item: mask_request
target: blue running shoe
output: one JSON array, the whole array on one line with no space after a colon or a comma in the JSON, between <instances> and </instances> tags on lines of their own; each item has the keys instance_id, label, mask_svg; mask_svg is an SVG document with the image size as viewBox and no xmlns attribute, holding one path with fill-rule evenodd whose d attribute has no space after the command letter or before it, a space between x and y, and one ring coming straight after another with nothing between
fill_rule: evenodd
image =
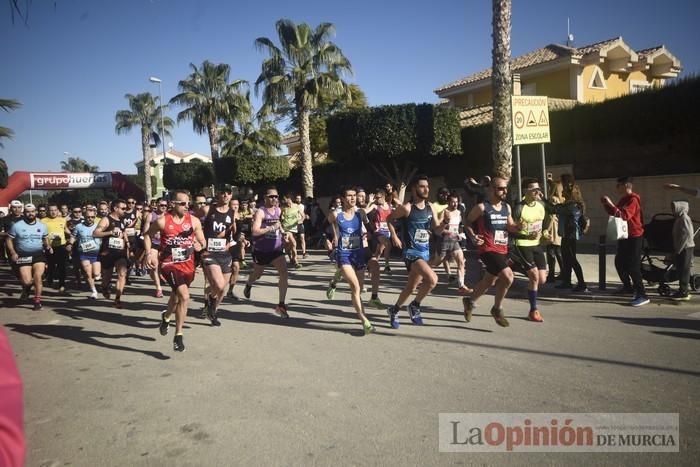
<instances>
[{"instance_id":1,"label":"blue running shoe","mask_svg":"<svg viewBox=\"0 0 700 467\"><path fill-rule=\"evenodd\" d=\"M423 322L421 314L421 310L420 306L415 303L415 301L408 304L408 309L412 323L416 325L423 325Z\"/></svg>"},{"instance_id":2,"label":"blue running shoe","mask_svg":"<svg viewBox=\"0 0 700 467\"><path fill-rule=\"evenodd\" d=\"M636 296L629 304L630 306L637 307L645 305L651 302L650 301L647 296Z\"/></svg>"},{"instance_id":3,"label":"blue running shoe","mask_svg":"<svg viewBox=\"0 0 700 467\"><path fill-rule=\"evenodd\" d=\"M397 330L400 326L398 318L399 308L394 305L388 307L387 312L387 313L390 318L390 323L392 328Z\"/></svg>"}]
</instances>

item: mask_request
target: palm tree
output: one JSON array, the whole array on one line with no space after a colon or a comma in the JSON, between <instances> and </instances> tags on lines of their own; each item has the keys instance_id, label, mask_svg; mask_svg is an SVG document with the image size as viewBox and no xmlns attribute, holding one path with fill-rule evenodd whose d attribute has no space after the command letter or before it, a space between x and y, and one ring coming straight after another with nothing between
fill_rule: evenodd
<instances>
[{"instance_id":1,"label":"palm tree","mask_svg":"<svg viewBox=\"0 0 700 467\"><path fill-rule=\"evenodd\" d=\"M115 119L116 123L115 130L117 134L127 133L135 127L140 126L141 132L141 143L144 165L144 172L145 178L144 183L146 194L148 201L153 195L152 190L149 140L153 132L157 132L164 135L170 135L169 130L173 128L174 124L173 120L169 117L163 117L163 126L166 128L161 128L161 109L164 113L167 107L159 105L159 99L146 92L136 95L126 94L125 97L129 103L129 110L120 110L116 112Z\"/></svg>"},{"instance_id":2,"label":"palm tree","mask_svg":"<svg viewBox=\"0 0 700 467\"><path fill-rule=\"evenodd\" d=\"M229 83L230 66L226 64L215 64L205 60L200 68L190 62L191 73L187 79L179 81L178 87L181 92L172 98L169 102L185 106L185 110L178 113L177 122L191 119L194 131L200 134L207 132L210 142L212 162L219 158L219 151L218 147L219 139L218 132L220 122L235 120L250 112L250 103L243 92L248 83L244 80L235 80Z\"/></svg>"},{"instance_id":3,"label":"palm tree","mask_svg":"<svg viewBox=\"0 0 700 467\"><path fill-rule=\"evenodd\" d=\"M242 122L238 122L237 129L235 125L224 126L220 128L220 139L222 143L222 154L225 156L249 155L254 156L274 156L281 145L282 136L272 121L258 119L257 127L252 117L247 120Z\"/></svg>"},{"instance_id":4,"label":"palm tree","mask_svg":"<svg viewBox=\"0 0 700 467\"><path fill-rule=\"evenodd\" d=\"M495 174L510 179L512 170L511 95L512 80L510 62L511 55L510 38L512 5L511 0L492 0L492 9L493 13L492 22L493 36L492 65L493 69L492 76L493 111L492 138L492 157Z\"/></svg>"},{"instance_id":5,"label":"palm tree","mask_svg":"<svg viewBox=\"0 0 700 467\"><path fill-rule=\"evenodd\" d=\"M61 170L68 172L96 172L100 169L98 166L89 164L87 161L79 157L68 157L67 160L60 162Z\"/></svg>"},{"instance_id":6,"label":"palm tree","mask_svg":"<svg viewBox=\"0 0 700 467\"><path fill-rule=\"evenodd\" d=\"M14 110L22 106L19 101L12 99L0 99L0 109L1 109L7 112ZM4 138L11 139L15 133L10 128L0 126L0 139ZM0 148L5 147L0 141Z\"/></svg>"},{"instance_id":7,"label":"palm tree","mask_svg":"<svg viewBox=\"0 0 700 467\"><path fill-rule=\"evenodd\" d=\"M279 39L280 47L276 46L271 39L262 37L255 40L256 49L268 52L269 57L263 61L260 75L255 83L255 93L263 85L263 105L260 111L262 115L272 112L289 115L296 123L302 141L302 180L304 196L313 196L313 183L312 160L309 131L309 118L311 110L318 107L320 94L324 93L329 96L345 96L349 100L348 85L340 78L344 72L352 73L352 66L340 49L328 39L334 32L334 26L330 23L320 23L314 31L305 22L298 25L287 19L281 19L276 22L276 28Z\"/></svg>"}]
</instances>

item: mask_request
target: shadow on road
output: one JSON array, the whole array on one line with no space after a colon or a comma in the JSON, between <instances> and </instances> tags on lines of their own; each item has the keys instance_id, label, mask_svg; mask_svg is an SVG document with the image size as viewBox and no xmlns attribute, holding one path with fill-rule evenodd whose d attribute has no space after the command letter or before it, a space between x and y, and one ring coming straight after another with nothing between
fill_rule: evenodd
<instances>
[{"instance_id":1,"label":"shadow on road","mask_svg":"<svg viewBox=\"0 0 700 467\"><path fill-rule=\"evenodd\" d=\"M86 330L80 326L52 325L27 325L10 323L5 325L13 331L39 339L57 338L74 341L78 343L92 345L113 350L118 350L141 353L159 360L166 360L171 358L159 352L141 350L121 345L110 344L103 342L97 339L121 339L130 338L148 341L154 341L157 339L134 334L108 334L96 331Z\"/></svg>"},{"instance_id":2,"label":"shadow on road","mask_svg":"<svg viewBox=\"0 0 700 467\"><path fill-rule=\"evenodd\" d=\"M592 316L596 318L611 320L617 320L623 323L628 324L651 327L687 330L699 332L695 333L662 331L655 330L650 332L661 335L665 335L675 337L695 339L700 339L700 320L680 318L669 318L661 317L647 318L604 316Z\"/></svg>"}]
</instances>

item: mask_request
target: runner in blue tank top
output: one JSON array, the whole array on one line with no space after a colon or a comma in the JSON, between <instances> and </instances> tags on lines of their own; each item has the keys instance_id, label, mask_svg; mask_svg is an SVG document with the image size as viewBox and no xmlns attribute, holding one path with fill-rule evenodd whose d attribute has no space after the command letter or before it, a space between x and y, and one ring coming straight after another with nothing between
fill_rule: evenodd
<instances>
[{"instance_id":1,"label":"runner in blue tank top","mask_svg":"<svg viewBox=\"0 0 700 467\"><path fill-rule=\"evenodd\" d=\"M279 302L274 312L283 318L289 318L287 306L285 302L288 283L288 275L287 266L282 247L282 232L280 220L279 196L276 187L270 187L265 190L264 206L256 211L253 217L251 232L254 240L253 256L254 262L253 272L250 274L244 290L245 299L250 299L252 286L261 276L266 265L271 265L276 268L279 274L278 289Z\"/></svg>"},{"instance_id":2,"label":"runner in blue tank top","mask_svg":"<svg viewBox=\"0 0 700 467\"><path fill-rule=\"evenodd\" d=\"M374 328L365 315L361 296L361 292L364 279L364 271L367 265L363 240L363 225L369 230L369 222L364 210L356 209L357 193L355 187L348 187L343 190L342 205L342 211L335 211L330 214L330 221L333 228L333 245L336 249L337 264L346 281L350 286L353 305L358 316L363 324L364 335L374 332Z\"/></svg>"},{"instance_id":3,"label":"runner in blue tank top","mask_svg":"<svg viewBox=\"0 0 700 467\"><path fill-rule=\"evenodd\" d=\"M412 322L417 325L423 325L420 306L421 301L437 285L437 276L428 263L430 256L430 242L433 229L438 227L437 218L433 206L428 202L429 190L428 176L420 175L416 179L413 188L413 201L400 206L388 217L388 222L398 219L404 219L404 259L409 272L406 284L394 305L389 307L387 311L390 318L391 326L395 329L399 328L398 314L401 307L420 283L420 287L415 298L408 306L409 314Z\"/></svg>"}]
</instances>

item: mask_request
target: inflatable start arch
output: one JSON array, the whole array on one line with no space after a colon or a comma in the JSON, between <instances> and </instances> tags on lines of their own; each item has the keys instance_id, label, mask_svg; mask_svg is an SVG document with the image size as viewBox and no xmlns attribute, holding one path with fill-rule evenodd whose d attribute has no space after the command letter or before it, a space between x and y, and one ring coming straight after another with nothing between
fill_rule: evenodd
<instances>
[{"instance_id":1,"label":"inflatable start arch","mask_svg":"<svg viewBox=\"0 0 700 467\"><path fill-rule=\"evenodd\" d=\"M31 190L91 189L96 188L112 188L123 198L132 197L140 201L145 201L144 191L119 172L72 173L64 172L36 172L16 171L8 179L7 189L0 189L0 206L7 206L12 200L18 198L24 191Z\"/></svg>"}]
</instances>

